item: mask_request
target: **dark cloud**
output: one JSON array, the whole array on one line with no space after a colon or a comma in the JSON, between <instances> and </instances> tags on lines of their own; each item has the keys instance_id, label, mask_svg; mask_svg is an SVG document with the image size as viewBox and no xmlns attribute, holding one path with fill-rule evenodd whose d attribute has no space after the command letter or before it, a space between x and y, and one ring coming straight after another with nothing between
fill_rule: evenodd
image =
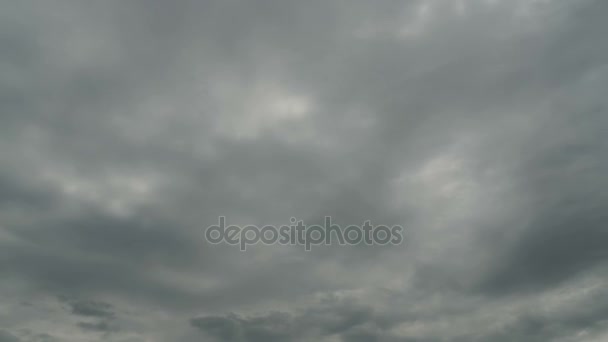
<instances>
[{"instance_id":1,"label":"dark cloud","mask_svg":"<svg viewBox=\"0 0 608 342\"><path fill-rule=\"evenodd\" d=\"M110 304L100 302L92 301L70 301L69 305L71 309L71 313L77 315L90 317L105 318L110 318L114 317L114 313Z\"/></svg>"},{"instance_id":2,"label":"dark cloud","mask_svg":"<svg viewBox=\"0 0 608 342\"><path fill-rule=\"evenodd\" d=\"M0 328L0 340L200 341L204 337L225 341L572 341L593 342L607 339L605 288L608 281L606 244L608 161L607 119L608 51L605 42L607 2L600 0L466 0L366 1L353 0L151 1L25 0L0 4L0 236ZM227 245L207 245L202 231L224 214L232 224L286 224L292 216L313 225L329 214L337 224L402 224L406 229L405 243L399 246L319 246L308 253L298 246L254 246L245 254Z\"/></svg>"},{"instance_id":3,"label":"dark cloud","mask_svg":"<svg viewBox=\"0 0 608 342\"><path fill-rule=\"evenodd\" d=\"M4 330L0 330L0 341L5 342L18 342L21 340L12 334Z\"/></svg>"},{"instance_id":4,"label":"dark cloud","mask_svg":"<svg viewBox=\"0 0 608 342\"><path fill-rule=\"evenodd\" d=\"M107 321L102 321L93 323L89 322L80 322L76 325L80 328L86 331L101 332L110 332L115 331L116 328L112 327L110 323Z\"/></svg>"},{"instance_id":5,"label":"dark cloud","mask_svg":"<svg viewBox=\"0 0 608 342\"><path fill-rule=\"evenodd\" d=\"M274 312L264 315L245 317L234 314L230 314L223 316L208 316L190 319L191 325L207 335L215 338L220 341L285 341L315 339L321 339L332 336L341 336L346 340L353 341L362 336L372 336L382 328L390 327L390 321L384 317L376 315L371 307L355 304L349 301L345 303L330 298L327 303L292 314L284 312Z\"/></svg>"}]
</instances>

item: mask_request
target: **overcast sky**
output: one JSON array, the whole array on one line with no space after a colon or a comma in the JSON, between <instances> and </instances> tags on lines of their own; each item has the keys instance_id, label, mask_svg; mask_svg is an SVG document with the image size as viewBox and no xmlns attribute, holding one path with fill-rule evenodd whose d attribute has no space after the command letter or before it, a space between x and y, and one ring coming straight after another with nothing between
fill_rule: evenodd
<instances>
[{"instance_id":1,"label":"overcast sky","mask_svg":"<svg viewBox=\"0 0 608 342\"><path fill-rule=\"evenodd\" d=\"M123 342L504 342L607 342L608 338L608 0L587 0L0 0L0 342L104 341ZM256 245L243 252L233 246L207 244L203 231L223 214L232 224L287 224L292 216L311 224L329 215L339 224L398 224L405 227L404 243L396 246L318 246L307 252L302 246Z\"/></svg>"}]
</instances>

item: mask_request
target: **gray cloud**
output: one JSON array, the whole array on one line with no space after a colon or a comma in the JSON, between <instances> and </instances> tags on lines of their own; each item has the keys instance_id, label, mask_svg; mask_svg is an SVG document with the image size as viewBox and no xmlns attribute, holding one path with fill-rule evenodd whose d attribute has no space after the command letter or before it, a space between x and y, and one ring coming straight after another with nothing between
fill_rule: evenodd
<instances>
[{"instance_id":1,"label":"gray cloud","mask_svg":"<svg viewBox=\"0 0 608 342\"><path fill-rule=\"evenodd\" d=\"M27 0L0 4L0 269L0 297L7 307L0 310L1 340L124 341L200 341L202 335L222 341L569 341L598 342L608 337L604 288L608 282L606 245L607 127L608 50L605 41L607 3L600 0L553 0L373 1L159 1ZM406 240L402 246L320 246L309 253L296 246L254 246L244 254L229 246L206 244L202 231L224 214L232 224L286 224L292 216L313 225L329 214L338 224L399 224L406 227Z\"/></svg>"},{"instance_id":2,"label":"gray cloud","mask_svg":"<svg viewBox=\"0 0 608 342\"><path fill-rule=\"evenodd\" d=\"M20 340L20 339L8 332L3 330L0 330L0 341L5 342L19 342Z\"/></svg>"},{"instance_id":3,"label":"gray cloud","mask_svg":"<svg viewBox=\"0 0 608 342\"><path fill-rule=\"evenodd\" d=\"M93 301L71 301L69 304L72 314L83 316L103 318L110 318L114 317L114 313L112 310L112 306L106 303L99 302Z\"/></svg>"},{"instance_id":4,"label":"gray cloud","mask_svg":"<svg viewBox=\"0 0 608 342\"><path fill-rule=\"evenodd\" d=\"M111 326L109 322L107 321L102 321L93 323L89 322L80 322L76 325L80 328L86 331L101 332L110 332L115 331L115 328Z\"/></svg>"},{"instance_id":5,"label":"gray cloud","mask_svg":"<svg viewBox=\"0 0 608 342\"><path fill-rule=\"evenodd\" d=\"M332 336L341 336L346 340L354 340L362 335L372 336L380 328L390 327L390 321L385 317L379 317L375 315L372 308L355 304L349 301L345 303L330 299L328 303L292 314L284 312L274 312L264 315L248 317L244 317L234 314L223 316L208 316L191 319L191 325L209 336L221 341L283 341L298 340L321 339Z\"/></svg>"}]
</instances>

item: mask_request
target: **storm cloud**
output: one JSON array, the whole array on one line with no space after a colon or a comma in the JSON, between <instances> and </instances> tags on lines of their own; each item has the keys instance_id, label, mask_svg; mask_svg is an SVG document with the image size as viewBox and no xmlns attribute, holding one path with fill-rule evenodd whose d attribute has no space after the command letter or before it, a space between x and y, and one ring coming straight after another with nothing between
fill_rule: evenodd
<instances>
[{"instance_id":1,"label":"storm cloud","mask_svg":"<svg viewBox=\"0 0 608 342\"><path fill-rule=\"evenodd\" d=\"M608 2L601 0L413 0L409 1L313 0L107 0L5 0L0 6L0 342L33 341L241 341L437 342L442 341L567 341L598 342L608 339L608 65ZM308 253L303 246L255 245L242 252L232 246L205 242L204 229L226 215L229 224L282 225L294 217L308 224L320 224L326 215L342 226L364 223L404 226L404 244L393 246L314 246Z\"/></svg>"}]
</instances>

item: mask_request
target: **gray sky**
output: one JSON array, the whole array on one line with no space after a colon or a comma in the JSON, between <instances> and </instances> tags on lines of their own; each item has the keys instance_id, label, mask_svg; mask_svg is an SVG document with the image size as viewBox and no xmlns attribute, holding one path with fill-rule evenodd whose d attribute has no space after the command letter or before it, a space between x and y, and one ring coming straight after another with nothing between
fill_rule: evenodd
<instances>
[{"instance_id":1,"label":"gray sky","mask_svg":"<svg viewBox=\"0 0 608 342\"><path fill-rule=\"evenodd\" d=\"M85 341L142 342L237 341L405 342L608 341L608 83L607 0L217 0L0 0L0 342ZM251 246L245 253L232 246L208 244L203 231L222 214L233 224L287 224L292 216L313 224L329 214L339 224L399 224L406 228L404 244L396 246L320 246L307 253L301 246Z\"/></svg>"}]
</instances>

